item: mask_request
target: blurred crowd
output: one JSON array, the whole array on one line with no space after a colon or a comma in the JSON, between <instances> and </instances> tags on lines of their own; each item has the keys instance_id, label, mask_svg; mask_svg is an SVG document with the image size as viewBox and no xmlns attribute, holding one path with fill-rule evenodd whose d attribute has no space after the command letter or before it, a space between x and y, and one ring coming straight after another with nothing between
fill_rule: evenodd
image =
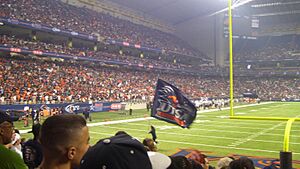
<instances>
[{"instance_id":1,"label":"blurred crowd","mask_svg":"<svg viewBox=\"0 0 300 169\"><path fill-rule=\"evenodd\" d=\"M199 51L197 51L181 40L174 35L140 25L138 25L128 21L122 20L104 13L100 13L83 7L77 7L69 5L58 0L54 0L50 1L46 0L1 0L0 2L1 6L0 17L6 17L28 21L34 23L43 24L61 29L92 34L98 34L106 39L117 40L149 47L161 49L165 51L170 51L187 55L198 55Z\"/></svg>"},{"instance_id":2,"label":"blurred crowd","mask_svg":"<svg viewBox=\"0 0 300 169\"><path fill-rule=\"evenodd\" d=\"M175 63L162 60L164 59L157 60L146 58L140 58L124 54L114 53L102 51L95 51L90 49L84 48L73 48L67 47L65 43L60 44L58 43L52 44L54 43L44 43L46 42L28 40L20 38L17 38L13 36L2 35L0 38L0 45L9 47L13 47L22 48L30 50L37 50L45 52L50 52L60 54L64 54L74 56L87 57L92 58L109 61L115 61L124 63L129 64L135 64L139 65L139 64L148 66L163 68L175 69L194 70L201 70L204 68L183 64L178 61ZM210 70L214 69L210 66L208 66L204 69L207 71L211 67Z\"/></svg>"},{"instance_id":3,"label":"blurred crowd","mask_svg":"<svg viewBox=\"0 0 300 169\"><path fill-rule=\"evenodd\" d=\"M300 46L299 48L300 37L299 35L295 35L291 36L290 34L290 36L270 37L266 38L258 39L252 42L245 42L240 44L236 44L235 51L235 57L236 61L255 60L275 60L279 61L285 59L299 59L300 53Z\"/></svg>"},{"instance_id":4,"label":"blurred crowd","mask_svg":"<svg viewBox=\"0 0 300 169\"><path fill-rule=\"evenodd\" d=\"M157 79L161 78L173 84L183 91L189 98L197 98L204 97L223 98L229 96L229 82L228 78L216 77L202 77L180 74L157 72L153 70L137 70L121 67L104 67L88 63L86 64L74 62L69 62L47 61L39 59L26 58L20 58L16 59L8 57L2 57L0 60L0 103L50 103L73 102L104 101L124 101L134 99L148 101L153 97ZM272 78L259 79L255 78L236 78L234 86L236 98L246 92L252 92L257 94L261 99L266 100L277 98L300 98L300 80L296 78Z\"/></svg>"}]
</instances>

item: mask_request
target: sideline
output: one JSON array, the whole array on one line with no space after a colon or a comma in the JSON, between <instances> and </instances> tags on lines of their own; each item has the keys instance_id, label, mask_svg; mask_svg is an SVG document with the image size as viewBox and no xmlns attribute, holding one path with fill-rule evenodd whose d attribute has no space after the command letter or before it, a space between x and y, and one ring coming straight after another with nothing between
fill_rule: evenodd
<instances>
[{"instance_id":1,"label":"sideline","mask_svg":"<svg viewBox=\"0 0 300 169\"><path fill-rule=\"evenodd\" d=\"M152 117L147 117L145 118L138 118L132 119L120 120L110 121L94 123L89 123L86 125L90 127L97 126L106 125L115 124L124 123L140 121L151 120L156 119ZM261 105L275 103L273 102L266 102L258 104L254 104L244 105L236 106L233 108L242 108L246 107L257 106ZM197 111L197 114L199 114L211 112L219 111L219 109L211 109L207 110L203 110ZM20 130L20 133L23 134L27 133L32 130L31 129L28 129L24 130ZM225 107L227 108L223 108L222 110L227 110L231 108L229 107Z\"/></svg>"}]
</instances>

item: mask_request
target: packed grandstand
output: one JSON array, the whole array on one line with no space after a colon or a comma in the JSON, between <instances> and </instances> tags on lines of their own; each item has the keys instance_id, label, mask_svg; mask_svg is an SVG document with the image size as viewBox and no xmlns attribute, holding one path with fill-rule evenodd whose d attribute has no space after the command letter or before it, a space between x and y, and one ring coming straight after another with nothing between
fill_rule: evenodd
<instances>
[{"instance_id":1,"label":"packed grandstand","mask_svg":"<svg viewBox=\"0 0 300 169\"><path fill-rule=\"evenodd\" d=\"M193 102L199 110L202 110L201 104L209 103L212 108L222 108L229 105L230 86L229 79L229 52L224 50L222 58L217 56L216 42L213 50L214 56L209 52L204 51L187 42L169 30L146 26L149 22L141 24L110 14L114 9L110 9L106 12L94 10L93 7L77 6L68 1L54 0L0 0L0 105L8 109L0 111L11 111L15 105L24 107L22 117L26 129L28 129L28 119L33 111L42 111L41 106L60 105L54 107L55 111L62 107L72 105L74 110L79 105L85 105L84 111L90 107L102 109L104 104L109 103L111 107L106 111L112 111L115 103L118 110L126 111L121 107L121 103L131 103L147 104L147 109L151 109L158 79L163 79L179 88L183 94ZM289 24L269 23L265 25L262 18L261 23L261 30L255 32L255 40L246 38L251 35L241 36L233 41L234 70L234 91L233 95L236 101L254 102L283 101L300 101L300 34L293 31L299 29L299 24L294 18L287 21L296 23ZM199 151L193 150L184 155L188 158L177 159L172 156L168 169L175 169L177 160L192 168L213 168L205 161L207 157ZM247 158L232 159L219 159L225 168L236 169L240 168L253 169L254 164ZM144 139L144 145L148 151L157 151L157 144L155 139ZM227 41L223 33L214 36L219 36ZM247 166L233 166L243 162ZM86 0L78 0L78 4L84 2L88 5ZM38 167L25 163L32 168ZM229 162L235 160L229 168ZM254 1L249 7L259 2ZM62 110L54 115L64 113ZM117 135L109 139L114 140ZM272 16L277 16L275 11ZM32 118L33 124L36 119ZM289 0L291 4L295 2ZM288 13L293 15L298 13Z\"/></svg>"}]
</instances>

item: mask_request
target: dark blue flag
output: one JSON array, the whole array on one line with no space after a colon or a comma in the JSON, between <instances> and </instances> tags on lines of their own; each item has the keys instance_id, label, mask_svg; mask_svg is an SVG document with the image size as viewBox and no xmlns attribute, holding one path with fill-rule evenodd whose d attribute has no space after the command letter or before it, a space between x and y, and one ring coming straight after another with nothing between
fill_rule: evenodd
<instances>
[{"instance_id":1,"label":"dark blue flag","mask_svg":"<svg viewBox=\"0 0 300 169\"><path fill-rule=\"evenodd\" d=\"M157 119L166 121L171 123L176 124L184 128L188 128L194 120L196 117L197 110L193 103L186 98L179 89L178 89L174 86L158 78L153 105L151 113L151 116L157 118Z\"/></svg>"}]
</instances>

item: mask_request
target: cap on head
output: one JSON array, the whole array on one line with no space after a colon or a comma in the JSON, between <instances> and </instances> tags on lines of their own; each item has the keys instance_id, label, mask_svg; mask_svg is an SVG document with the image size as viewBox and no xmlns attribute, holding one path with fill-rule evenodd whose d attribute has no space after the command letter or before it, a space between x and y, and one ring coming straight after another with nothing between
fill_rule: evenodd
<instances>
[{"instance_id":1,"label":"cap on head","mask_svg":"<svg viewBox=\"0 0 300 169\"><path fill-rule=\"evenodd\" d=\"M13 135L15 135L13 140L12 143L13 144L15 144L18 140L22 139L21 138L20 134L16 133Z\"/></svg>"},{"instance_id":2,"label":"cap on head","mask_svg":"<svg viewBox=\"0 0 300 169\"><path fill-rule=\"evenodd\" d=\"M6 112L0 111L0 124L1 124L6 121L12 123L14 123L12 122L18 120L14 118L13 118L8 114Z\"/></svg>"},{"instance_id":3,"label":"cap on head","mask_svg":"<svg viewBox=\"0 0 300 169\"><path fill-rule=\"evenodd\" d=\"M172 162L171 163L170 167L168 168L175 169L197 169L195 168L194 168L194 164L191 162L194 160L188 159L184 156L172 156L174 157L170 157Z\"/></svg>"},{"instance_id":4,"label":"cap on head","mask_svg":"<svg viewBox=\"0 0 300 169\"><path fill-rule=\"evenodd\" d=\"M151 165L152 165L152 169L165 169L169 167L171 163L171 159L167 156L161 153L157 152L148 151L147 153L150 159Z\"/></svg>"},{"instance_id":5,"label":"cap on head","mask_svg":"<svg viewBox=\"0 0 300 169\"><path fill-rule=\"evenodd\" d=\"M95 145L90 148L81 160L80 169L142 169L140 168L147 169L152 169L150 160L144 147L139 141L127 134L120 134L115 136L101 140Z\"/></svg>"},{"instance_id":6,"label":"cap on head","mask_svg":"<svg viewBox=\"0 0 300 169\"><path fill-rule=\"evenodd\" d=\"M231 169L241 169L239 168L248 169L255 169L255 167L253 161L247 157L240 157L239 159L233 160L232 163L231 161L229 165Z\"/></svg>"},{"instance_id":7,"label":"cap on head","mask_svg":"<svg viewBox=\"0 0 300 169\"><path fill-rule=\"evenodd\" d=\"M228 157L224 157L220 159L217 163L216 169L229 169L229 165L232 160L233 162L233 159Z\"/></svg>"}]
</instances>

